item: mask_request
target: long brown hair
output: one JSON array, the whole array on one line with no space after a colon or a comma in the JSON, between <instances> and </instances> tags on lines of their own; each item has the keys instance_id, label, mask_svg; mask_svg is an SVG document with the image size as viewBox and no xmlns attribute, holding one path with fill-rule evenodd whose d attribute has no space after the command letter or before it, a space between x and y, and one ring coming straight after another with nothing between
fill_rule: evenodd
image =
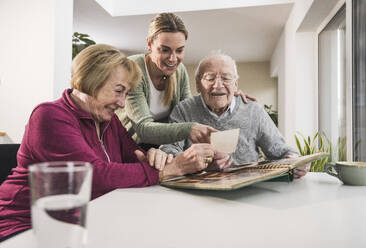
<instances>
[{"instance_id":1,"label":"long brown hair","mask_svg":"<svg viewBox=\"0 0 366 248\"><path fill-rule=\"evenodd\" d=\"M172 33L181 32L184 34L186 41L188 37L188 32L181 18L173 13L160 13L154 17L150 23L149 28L147 40L152 43L157 36L159 34L163 32L168 32ZM164 94L163 101L164 106L170 106L175 94L177 86L177 78L181 75L177 75L177 70L173 75L169 77L167 83Z\"/></svg>"}]
</instances>

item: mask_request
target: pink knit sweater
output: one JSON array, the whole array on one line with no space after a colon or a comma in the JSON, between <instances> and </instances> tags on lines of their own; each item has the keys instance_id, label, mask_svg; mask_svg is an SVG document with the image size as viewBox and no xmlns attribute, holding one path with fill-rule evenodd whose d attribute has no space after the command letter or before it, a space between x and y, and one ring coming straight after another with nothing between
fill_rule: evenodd
<instances>
[{"instance_id":1,"label":"pink knit sweater","mask_svg":"<svg viewBox=\"0 0 366 248\"><path fill-rule=\"evenodd\" d=\"M17 156L18 165L0 187L0 238L4 237L18 231L31 227L30 214L30 191L28 181L28 168L30 164L47 161L89 161L93 166L92 197L93 199L117 188L140 187L156 184L158 180L158 172L146 163L139 162L133 152L137 149L141 149L131 138L116 116L110 121L101 124L102 141L105 148L105 152L97 135L95 123L90 114L77 107L70 98L71 88L64 91L63 95L58 101L41 104L34 109L25 130L24 136Z\"/></svg>"}]
</instances>

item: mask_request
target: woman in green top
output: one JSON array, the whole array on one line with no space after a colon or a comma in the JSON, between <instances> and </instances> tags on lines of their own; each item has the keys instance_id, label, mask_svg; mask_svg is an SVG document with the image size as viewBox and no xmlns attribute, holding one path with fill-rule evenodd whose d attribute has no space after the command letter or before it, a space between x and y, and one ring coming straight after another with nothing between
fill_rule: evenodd
<instances>
[{"instance_id":1,"label":"woman in green top","mask_svg":"<svg viewBox=\"0 0 366 248\"><path fill-rule=\"evenodd\" d=\"M181 123L167 123L169 115L176 104L186 98L191 96L187 71L182 62L184 55L185 43L188 37L188 33L183 22L179 17L172 13L162 13L155 16L150 24L147 40L147 44L149 52L146 54L135 55L128 57L137 63L142 71L142 78L140 83L135 89L130 91L126 99L126 105L124 111L120 111L118 115L122 123L134 139L144 148L148 148L152 144L156 145L172 143L189 137L193 143L209 143L210 133L217 130L209 126L191 122ZM246 101L244 94L241 93L244 101Z\"/></svg>"}]
</instances>

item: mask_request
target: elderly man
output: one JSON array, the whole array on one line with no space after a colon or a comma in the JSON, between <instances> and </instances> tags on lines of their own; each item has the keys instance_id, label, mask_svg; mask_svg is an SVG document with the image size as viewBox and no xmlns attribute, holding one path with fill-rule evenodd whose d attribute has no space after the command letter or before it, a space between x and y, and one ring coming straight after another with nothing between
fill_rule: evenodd
<instances>
[{"instance_id":1,"label":"elderly man","mask_svg":"<svg viewBox=\"0 0 366 248\"><path fill-rule=\"evenodd\" d=\"M237 166L241 164L258 160L258 145L269 159L277 159L295 156L296 152L287 145L273 122L265 111L262 106L255 102L243 103L240 97L235 97L233 93L237 90L238 84L238 75L235 61L230 56L219 53L214 53L201 60L196 71L196 88L201 95L186 99L181 102L175 107L170 116L170 122L195 122L208 125L218 130L227 130L236 128L240 128L240 132L239 139L236 151L230 155L222 153L217 153L207 169L221 170L229 166ZM168 145L161 146L160 149L175 156L187 149L192 145L192 141L188 139ZM296 178L306 175L306 168L296 169L294 174Z\"/></svg>"}]
</instances>

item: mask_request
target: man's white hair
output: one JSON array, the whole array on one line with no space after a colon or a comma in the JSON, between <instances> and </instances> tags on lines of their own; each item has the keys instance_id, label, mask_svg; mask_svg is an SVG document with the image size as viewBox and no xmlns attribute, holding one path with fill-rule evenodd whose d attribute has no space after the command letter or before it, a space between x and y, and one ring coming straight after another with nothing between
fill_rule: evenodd
<instances>
[{"instance_id":1,"label":"man's white hair","mask_svg":"<svg viewBox=\"0 0 366 248\"><path fill-rule=\"evenodd\" d=\"M235 78L238 79L239 77L238 73L237 72L237 68L236 61L230 56L224 53L220 50L216 50L211 52L200 61L195 72L195 76L196 84L201 81L202 77L204 73L203 68L204 70L204 65L213 58L219 58L226 59L232 62L234 69Z\"/></svg>"}]
</instances>

